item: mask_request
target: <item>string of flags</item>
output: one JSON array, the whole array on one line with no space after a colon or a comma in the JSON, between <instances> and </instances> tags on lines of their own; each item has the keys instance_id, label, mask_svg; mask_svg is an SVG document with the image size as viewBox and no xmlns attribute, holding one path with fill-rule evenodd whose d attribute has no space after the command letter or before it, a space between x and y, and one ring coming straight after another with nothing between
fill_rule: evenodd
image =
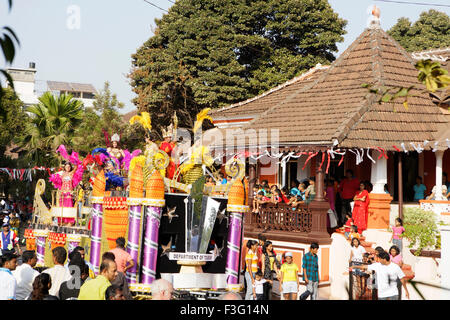
<instances>
[{"instance_id":1,"label":"string of flags","mask_svg":"<svg viewBox=\"0 0 450 320\"><path fill-rule=\"evenodd\" d=\"M57 170L58 169L54 168L39 167L36 166L32 168L23 169L5 168L7 167L0 168L0 172L4 172L8 175L10 179L15 180L26 181L30 181L30 183L33 179L33 175L36 174L36 171L46 171L50 176L53 171Z\"/></svg>"},{"instance_id":2,"label":"string of flags","mask_svg":"<svg viewBox=\"0 0 450 320\"><path fill-rule=\"evenodd\" d=\"M325 173L328 174L331 159L336 159L336 157L340 156L338 166L342 165L345 155L349 152L355 155L356 166L363 162L365 157L366 157L373 163L383 158L388 159L387 153L385 149L377 146L373 146L366 148L335 149L339 142L335 140L332 147L326 150L326 152L322 152L320 167L321 170L327 158L328 161L326 166ZM276 163L284 166L291 159L297 159L303 156L307 157L302 169L303 171L310 161L320 153L318 152L291 152L287 153L283 152L275 153L271 153L267 150L257 152L243 151L236 153L220 154L213 159L216 161L220 160L225 156L233 156L237 157L250 158L256 161L265 156L274 159L281 159ZM431 142L426 140L422 143L410 143L411 147L418 153L425 151L425 147L429 145L432 152L436 152L440 141ZM391 146L398 152L409 153L404 142L400 144L401 149L395 145ZM445 140L448 149L450 147L450 141L447 137ZM375 151L376 153L370 154L370 151Z\"/></svg>"},{"instance_id":3,"label":"string of flags","mask_svg":"<svg viewBox=\"0 0 450 320\"><path fill-rule=\"evenodd\" d=\"M340 156L338 166L342 165L345 155L349 152L355 155L356 166L364 161L364 157L367 157L372 163L376 163L374 154L370 154L371 150L378 152L377 161L383 158L388 159L387 152L383 148L376 146L365 148L335 149L338 145L338 141L335 140L332 147L323 152L321 157L320 170L327 159L327 163L325 173L328 174L331 159L335 159ZM245 151L220 154L215 156L213 160L216 162L221 160L224 156L231 156L243 158L250 158L256 161L265 156L274 159L281 159L276 163L284 166L291 159L297 159L303 156L307 157L302 169L303 171L310 161L320 153L318 152L292 152L286 153L284 152L272 153L267 150L256 152ZM61 170L61 168L51 168L34 166L36 167L26 169L0 168L0 172L5 172L11 179L31 182L36 171L45 171L50 175L55 171ZM416 143L410 142L409 145L418 153L425 151L425 147L429 146L432 152L436 152L440 141L431 142L426 140L422 143ZM391 146L398 152L409 153L405 143L401 143L400 148L395 145ZM445 138L447 149L450 148L450 139ZM182 164L184 159L180 159Z\"/></svg>"}]
</instances>

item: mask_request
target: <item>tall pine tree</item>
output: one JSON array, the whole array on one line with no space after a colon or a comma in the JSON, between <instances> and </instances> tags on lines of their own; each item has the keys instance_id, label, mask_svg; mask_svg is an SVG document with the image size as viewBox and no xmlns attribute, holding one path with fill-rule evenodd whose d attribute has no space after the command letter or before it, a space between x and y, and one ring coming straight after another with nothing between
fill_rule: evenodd
<instances>
[{"instance_id":1,"label":"tall pine tree","mask_svg":"<svg viewBox=\"0 0 450 320\"><path fill-rule=\"evenodd\" d=\"M133 89L138 95L134 102L140 111L151 112L153 128L158 129L169 124L174 111L179 115L180 126L192 127L196 113L204 107L216 108L252 97L290 79L319 63L326 64L335 60L333 53L337 51L336 43L344 40L346 22L333 11L327 0L178 0L162 18L156 20L157 27L154 35L140 47L132 57L133 70L129 75Z\"/></svg>"}]
</instances>

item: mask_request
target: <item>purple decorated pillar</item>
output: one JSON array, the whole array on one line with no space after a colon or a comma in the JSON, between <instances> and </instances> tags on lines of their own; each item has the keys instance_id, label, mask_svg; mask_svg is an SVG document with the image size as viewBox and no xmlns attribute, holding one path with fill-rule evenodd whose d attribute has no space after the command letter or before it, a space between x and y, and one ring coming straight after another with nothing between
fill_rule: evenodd
<instances>
[{"instance_id":1,"label":"purple decorated pillar","mask_svg":"<svg viewBox=\"0 0 450 320\"><path fill-rule=\"evenodd\" d=\"M36 266L41 267L45 266L45 252L46 238L48 237L49 231L47 230L34 230L34 234L36 238L36 248L37 262Z\"/></svg>"},{"instance_id":2,"label":"purple decorated pillar","mask_svg":"<svg viewBox=\"0 0 450 320\"><path fill-rule=\"evenodd\" d=\"M150 284L155 280L156 274L156 267L158 255L158 244L160 220L161 219L162 209L165 206L164 193L165 188L163 179L158 170L154 170L152 174L147 181L145 195L146 197L143 202L145 206L145 234L143 250L143 255L142 270L141 283L146 284Z\"/></svg>"},{"instance_id":3,"label":"purple decorated pillar","mask_svg":"<svg viewBox=\"0 0 450 320\"><path fill-rule=\"evenodd\" d=\"M227 258L225 271L227 275L227 284L230 290L231 288L239 284L239 267L241 243L243 219L243 214L249 211L249 206L245 205L245 192L243 183L238 179L233 184L228 193L228 199L227 210L230 214L230 222L228 230L227 247Z\"/></svg>"},{"instance_id":4,"label":"purple decorated pillar","mask_svg":"<svg viewBox=\"0 0 450 320\"><path fill-rule=\"evenodd\" d=\"M141 214L142 208L141 204L143 199L135 198L128 198L127 202L129 206L129 223L128 236L127 251L135 263L133 267L127 270L127 278L130 283L138 283L137 275L139 256L139 244L140 234Z\"/></svg>"},{"instance_id":5,"label":"purple decorated pillar","mask_svg":"<svg viewBox=\"0 0 450 320\"><path fill-rule=\"evenodd\" d=\"M71 253L74 249L80 245L81 239L82 236L79 234L69 234L67 235L68 249L68 253Z\"/></svg>"},{"instance_id":6,"label":"purple decorated pillar","mask_svg":"<svg viewBox=\"0 0 450 320\"><path fill-rule=\"evenodd\" d=\"M242 227L243 213L246 209L242 208L239 210L245 210L240 212L230 212L230 222L228 231L227 248L226 275L228 275L227 280L227 284L235 285L239 283L239 274L240 248L242 233ZM230 210L230 208L227 209Z\"/></svg>"},{"instance_id":7,"label":"purple decorated pillar","mask_svg":"<svg viewBox=\"0 0 450 320\"><path fill-rule=\"evenodd\" d=\"M92 204L93 202L92 211L92 221L90 257L90 262L94 269L96 276L99 272L101 247L102 234L103 212L103 197L92 197Z\"/></svg>"},{"instance_id":8,"label":"purple decorated pillar","mask_svg":"<svg viewBox=\"0 0 450 320\"><path fill-rule=\"evenodd\" d=\"M143 255L142 274L142 284L151 284L155 280L156 272L156 268L158 253L158 246L159 230L162 208L164 205L164 200L159 200L159 206L154 203L150 206L146 206L145 231L145 235Z\"/></svg>"}]
</instances>

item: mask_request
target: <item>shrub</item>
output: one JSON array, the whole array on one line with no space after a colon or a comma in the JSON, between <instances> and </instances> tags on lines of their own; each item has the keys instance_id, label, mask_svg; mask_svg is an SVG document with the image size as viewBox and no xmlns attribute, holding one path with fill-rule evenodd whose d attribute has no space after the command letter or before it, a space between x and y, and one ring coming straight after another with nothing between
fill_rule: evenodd
<instances>
[{"instance_id":1,"label":"shrub","mask_svg":"<svg viewBox=\"0 0 450 320\"><path fill-rule=\"evenodd\" d=\"M432 250L437 248L437 240L439 236L439 230L437 220L435 214L430 211L426 211L419 208L405 208L404 215L404 226L405 230L404 237L410 241L410 246L418 248L414 254L418 257L423 249L430 249Z\"/></svg>"}]
</instances>

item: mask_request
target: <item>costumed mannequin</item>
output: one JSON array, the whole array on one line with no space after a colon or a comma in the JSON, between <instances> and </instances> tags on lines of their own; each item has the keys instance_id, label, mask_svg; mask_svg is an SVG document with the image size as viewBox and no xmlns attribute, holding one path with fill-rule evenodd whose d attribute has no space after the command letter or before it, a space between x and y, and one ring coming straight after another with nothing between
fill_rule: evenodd
<instances>
[{"instance_id":1,"label":"costumed mannequin","mask_svg":"<svg viewBox=\"0 0 450 320\"><path fill-rule=\"evenodd\" d=\"M121 189L124 185L124 181L123 177L120 176L120 172L119 171L115 166L113 160L107 160L104 165L105 172L106 186L106 191L117 190L121 190Z\"/></svg>"},{"instance_id":2,"label":"costumed mannequin","mask_svg":"<svg viewBox=\"0 0 450 320\"><path fill-rule=\"evenodd\" d=\"M172 158L172 152L177 144L172 140L176 137L176 133L178 122L177 116L175 112L171 125L167 129L163 130L163 135L164 141L160 144L160 149L167 153L170 158L170 161L166 171L166 178L172 179L176 171L177 167Z\"/></svg>"},{"instance_id":3,"label":"costumed mannequin","mask_svg":"<svg viewBox=\"0 0 450 320\"><path fill-rule=\"evenodd\" d=\"M137 122L140 123L146 132L145 137L146 144L144 153L145 165L143 165L144 176L145 182L151 173L150 167L151 167L156 163L161 163L167 161L168 155L160 149L156 143L152 141L150 135L152 126L151 125L151 120L149 112L142 112L141 115L137 115L133 116L130 120L130 124L133 124ZM162 169L158 169L164 178L166 172L165 166L162 166Z\"/></svg>"},{"instance_id":4,"label":"costumed mannequin","mask_svg":"<svg viewBox=\"0 0 450 320\"><path fill-rule=\"evenodd\" d=\"M64 145L60 145L56 151L61 154L61 156L67 160L64 165L63 170L51 175L49 179L52 183L54 187L60 190L59 205L61 207L74 207L73 198L73 190L77 187L78 183L82 180L83 172L85 168L80 161L76 152L72 152L71 156L68 155ZM74 224L76 219L72 218L58 218L58 223L69 224Z\"/></svg>"},{"instance_id":5,"label":"costumed mannequin","mask_svg":"<svg viewBox=\"0 0 450 320\"><path fill-rule=\"evenodd\" d=\"M206 108L197 114L197 120L195 121L193 129L195 142L189 149L189 156L187 160L180 165L179 171L183 177L184 182L189 184L194 183L197 179L203 175L203 166L210 167L213 165L214 161L211 156L208 148L202 145L200 130L202 126L203 120L208 120L212 122L213 119L208 115L210 108Z\"/></svg>"},{"instance_id":6,"label":"costumed mannequin","mask_svg":"<svg viewBox=\"0 0 450 320\"><path fill-rule=\"evenodd\" d=\"M120 162L117 164L121 165L124 158L125 158L125 154L123 150L119 147L120 138L118 134L114 134L111 138L112 146L107 148L107 152L113 157L117 159Z\"/></svg>"}]
</instances>

